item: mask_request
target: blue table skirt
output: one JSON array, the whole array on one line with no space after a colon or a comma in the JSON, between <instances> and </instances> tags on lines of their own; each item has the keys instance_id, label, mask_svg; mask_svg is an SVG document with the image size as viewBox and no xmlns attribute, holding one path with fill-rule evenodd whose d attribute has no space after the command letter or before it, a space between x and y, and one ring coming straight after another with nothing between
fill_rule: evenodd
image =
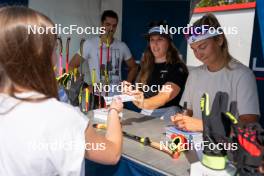
<instances>
[{"instance_id":1,"label":"blue table skirt","mask_svg":"<svg viewBox=\"0 0 264 176\"><path fill-rule=\"evenodd\" d=\"M85 170L86 176L133 176L162 176L165 174L162 174L145 166L128 159L124 157L121 157L120 161L115 165L104 165L100 164L87 160L85 162Z\"/></svg>"}]
</instances>

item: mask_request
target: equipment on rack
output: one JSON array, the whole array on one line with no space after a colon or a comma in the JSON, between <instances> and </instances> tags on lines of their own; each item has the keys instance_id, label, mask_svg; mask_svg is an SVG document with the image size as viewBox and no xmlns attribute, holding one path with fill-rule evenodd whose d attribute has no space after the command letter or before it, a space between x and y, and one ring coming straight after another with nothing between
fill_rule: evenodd
<instances>
[{"instance_id":1,"label":"equipment on rack","mask_svg":"<svg viewBox=\"0 0 264 176\"><path fill-rule=\"evenodd\" d=\"M61 37L58 37L57 39L59 42L59 48L60 46L59 55L59 76L62 76L63 72L63 65L62 67L63 57L62 55L63 51L63 45Z\"/></svg>"},{"instance_id":2,"label":"equipment on rack","mask_svg":"<svg viewBox=\"0 0 264 176\"><path fill-rule=\"evenodd\" d=\"M69 37L68 36L66 43L66 73L70 72L69 71L69 52L70 42L71 38Z\"/></svg>"}]
</instances>

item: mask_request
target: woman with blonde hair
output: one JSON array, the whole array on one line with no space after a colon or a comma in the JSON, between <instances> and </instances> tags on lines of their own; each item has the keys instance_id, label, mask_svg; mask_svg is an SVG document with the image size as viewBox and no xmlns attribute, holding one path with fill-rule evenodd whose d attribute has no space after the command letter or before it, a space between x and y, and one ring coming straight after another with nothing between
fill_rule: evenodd
<instances>
[{"instance_id":1,"label":"woman with blonde hair","mask_svg":"<svg viewBox=\"0 0 264 176\"><path fill-rule=\"evenodd\" d=\"M212 14L206 14L192 25L192 29L196 28L200 28L204 25L208 29L204 31L200 31L200 34L191 34L186 38L189 44L194 53L195 57L204 64L194 69L190 72L180 104L182 105L187 101L188 115L177 114L171 118L171 119L178 128L189 131L203 131L202 116L200 105L200 99L204 93L208 93L210 97L210 108L217 92L220 91L228 93L229 99L229 103L236 100L239 119L238 120L243 124L257 121L257 117L260 115L257 89L256 82L254 75L250 69L242 64L231 56L228 50L228 43L224 33L216 17Z\"/></svg>"},{"instance_id":2,"label":"woman with blonde hair","mask_svg":"<svg viewBox=\"0 0 264 176\"><path fill-rule=\"evenodd\" d=\"M31 9L23 7L2 7L0 11L0 83L0 139L1 143L0 148L0 175L19 175L23 176L36 175L84 175L84 158L105 164L112 164L117 163L121 155L122 141L122 134L118 114L122 109L123 106L120 100L114 100L110 107L107 125L109 125L105 136L100 136L94 131L87 118L71 106L58 101L57 89L57 85L53 68L56 58L56 40L57 36L50 31L46 31L42 34L29 32L27 27L32 26L47 28L54 27L54 23L49 18L42 14Z\"/></svg>"}]
</instances>

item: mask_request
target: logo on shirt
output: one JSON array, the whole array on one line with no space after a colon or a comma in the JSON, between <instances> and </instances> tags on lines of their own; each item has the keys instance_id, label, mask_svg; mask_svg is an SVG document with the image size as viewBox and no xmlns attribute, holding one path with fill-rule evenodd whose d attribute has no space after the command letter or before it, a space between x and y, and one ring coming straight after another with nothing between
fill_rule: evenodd
<instances>
[{"instance_id":1,"label":"logo on shirt","mask_svg":"<svg viewBox=\"0 0 264 176\"><path fill-rule=\"evenodd\" d=\"M163 79L168 72L167 70L161 70L160 73L162 75L159 77Z\"/></svg>"}]
</instances>

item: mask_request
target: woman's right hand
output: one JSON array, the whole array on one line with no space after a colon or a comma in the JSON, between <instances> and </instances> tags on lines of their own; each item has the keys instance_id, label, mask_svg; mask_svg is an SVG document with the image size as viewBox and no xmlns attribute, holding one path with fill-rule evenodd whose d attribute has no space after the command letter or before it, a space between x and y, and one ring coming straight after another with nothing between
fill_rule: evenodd
<instances>
[{"instance_id":1,"label":"woman's right hand","mask_svg":"<svg viewBox=\"0 0 264 176\"><path fill-rule=\"evenodd\" d=\"M171 120L176 127L182 130L187 131L198 132L202 132L203 130L203 125L202 120L197 118L191 117L187 115L184 115L180 113L175 114L177 115L171 116Z\"/></svg>"},{"instance_id":2,"label":"woman's right hand","mask_svg":"<svg viewBox=\"0 0 264 176\"><path fill-rule=\"evenodd\" d=\"M123 104L121 100L121 98L117 97L118 98L114 98L110 106L110 110L112 107L112 109L116 109L118 112L119 113L123 111Z\"/></svg>"}]
</instances>

